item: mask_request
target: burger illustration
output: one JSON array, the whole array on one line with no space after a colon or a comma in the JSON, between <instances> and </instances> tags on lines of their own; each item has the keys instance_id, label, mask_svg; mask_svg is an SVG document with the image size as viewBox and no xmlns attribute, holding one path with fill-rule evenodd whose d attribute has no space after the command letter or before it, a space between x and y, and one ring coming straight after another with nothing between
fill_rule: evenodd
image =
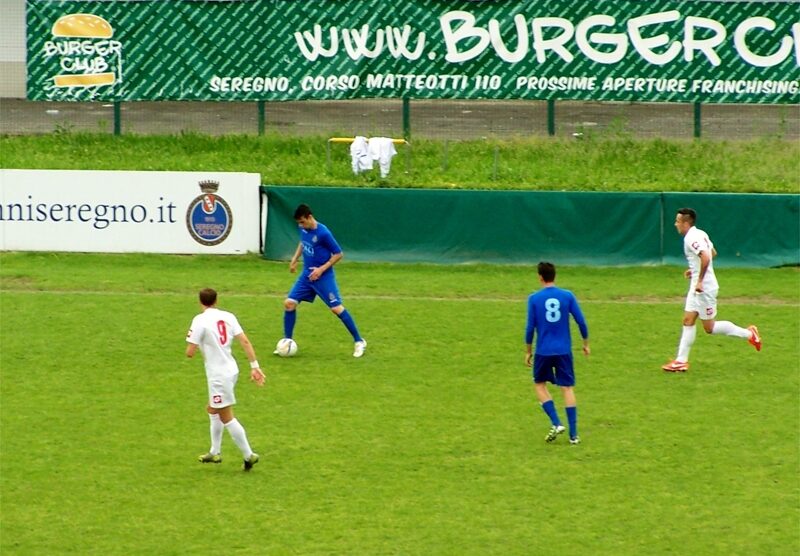
<instances>
[{"instance_id":1,"label":"burger illustration","mask_svg":"<svg viewBox=\"0 0 800 556\"><path fill-rule=\"evenodd\" d=\"M117 80L114 72L102 71L109 67L104 59L104 55L113 55L119 53L119 43L110 40L113 35L113 29L106 19L92 14L77 13L63 16L56 21L51 29L54 37L71 40L66 42L70 44L74 42L74 46L69 46L67 51L71 54L80 48L83 53L92 52L100 57L95 60L102 60L101 65L93 65L89 64L75 65L75 70L84 72L57 75L53 78L56 87L89 87L113 84Z\"/></svg>"}]
</instances>

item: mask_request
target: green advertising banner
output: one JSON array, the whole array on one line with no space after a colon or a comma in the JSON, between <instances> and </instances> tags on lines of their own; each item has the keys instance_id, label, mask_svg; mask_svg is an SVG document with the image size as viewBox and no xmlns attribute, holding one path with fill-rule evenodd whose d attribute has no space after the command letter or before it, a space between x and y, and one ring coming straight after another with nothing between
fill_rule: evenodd
<instances>
[{"instance_id":1,"label":"green advertising banner","mask_svg":"<svg viewBox=\"0 0 800 556\"><path fill-rule=\"evenodd\" d=\"M370 98L471 99L551 99L733 103L800 103L800 3L775 1L598 0L594 2L557 0L479 1L406 0L397 4L378 0L173 0L169 1L87 0L27 0L27 42L28 98L34 100L317 100Z\"/></svg>"}]
</instances>

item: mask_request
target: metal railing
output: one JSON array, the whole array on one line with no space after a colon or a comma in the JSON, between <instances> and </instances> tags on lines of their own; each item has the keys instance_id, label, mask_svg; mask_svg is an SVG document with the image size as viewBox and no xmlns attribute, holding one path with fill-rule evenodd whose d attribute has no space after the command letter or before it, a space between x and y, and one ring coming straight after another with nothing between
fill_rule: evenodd
<instances>
[{"instance_id":1,"label":"metal railing","mask_svg":"<svg viewBox=\"0 0 800 556\"><path fill-rule=\"evenodd\" d=\"M152 101L113 103L36 102L19 99L0 99L0 134L66 133L74 131L116 134L177 134L182 133L262 135L268 133L333 136L374 135L395 137L457 140L535 136L576 137L591 135L648 138L698 138L730 140L775 137L800 140L800 105L734 105L565 101L478 101L389 99L339 101L227 102Z\"/></svg>"}]
</instances>

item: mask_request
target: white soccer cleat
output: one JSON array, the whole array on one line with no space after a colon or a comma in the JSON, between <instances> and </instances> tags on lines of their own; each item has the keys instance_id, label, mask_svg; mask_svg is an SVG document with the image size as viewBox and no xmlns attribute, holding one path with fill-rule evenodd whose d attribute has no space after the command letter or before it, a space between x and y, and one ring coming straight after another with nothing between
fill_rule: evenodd
<instances>
[{"instance_id":1,"label":"white soccer cleat","mask_svg":"<svg viewBox=\"0 0 800 556\"><path fill-rule=\"evenodd\" d=\"M366 340L362 340L355 342L354 347L353 357L358 358L362 357L364 355L367 345Z\"/></svg>"},{"instance_id":2,"label":"white soccer cleat","mask_svg":"<svg viewBox=\"0 0 800 556\"><path fill-rule=\"evenodd\" d=\"M549 443L554 441L559 435L563 433L567 429L562 425L555 425L551 427L551 428L545 438L545 441Z\"/></svg>"}]
</instances>

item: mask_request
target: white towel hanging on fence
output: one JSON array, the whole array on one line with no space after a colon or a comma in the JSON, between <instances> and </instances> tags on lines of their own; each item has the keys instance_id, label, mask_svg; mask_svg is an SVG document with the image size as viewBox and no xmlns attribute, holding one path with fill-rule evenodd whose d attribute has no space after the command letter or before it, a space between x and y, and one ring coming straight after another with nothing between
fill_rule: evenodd
<instances>
[{"instance_id":1,"label":"white towel hanging on fence","mask_svg":"<svg viewBox=\"0 0 800 556\"><path fill-rule=\"evenodd\" d=\"M359 173L373 168L373 160L370 154L369 148L366 137L362 136L356 136L350 146L350 149L353 173L357 175Z\"/></svg>"},{"instance_id":2,"label":"white towel hanging on fence","mask_svg":"<svg viewBox=\"0 0 800 556\"><path fill-rule=\"evenodd\" d=\"M379 162L381 177L384 178L388 176L391 166L392 159L397 153L393 139L385 137L374 137L369 139L368 144L369 153L371 158Z\"/></svg>"}]
</instances>

